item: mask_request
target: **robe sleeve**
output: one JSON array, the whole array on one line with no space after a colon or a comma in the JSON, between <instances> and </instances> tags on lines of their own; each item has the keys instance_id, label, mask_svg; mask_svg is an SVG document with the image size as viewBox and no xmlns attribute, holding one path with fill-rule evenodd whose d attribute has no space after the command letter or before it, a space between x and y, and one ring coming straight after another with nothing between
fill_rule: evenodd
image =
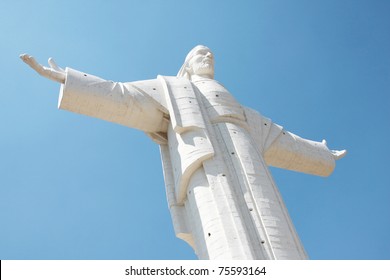
<instances>
[{"instance_id":1,"label":"robe sleeve","mask_svg":"<svg viewBox=\"0 0 390 280\"><path fill-rule=\"evenodd\" d=\"M164 113L161 109L162 106L150 95L131 83L121 83L105 80L98 77L80 72L70 68L66 68L66 82L61 86L58 105L59 109L67 110L73 112L101 119L134 128L139 129L148 133L152 133L166 130L166 125L164 121ZM150 80L142 82L145 84L158 84L157 80ZM157 86L149 86L155 90Z\"/></svg>"},{"instance_id":2,"label":"robe sleeve","mask_svg":"<svg viewBox=\"0 0 390 280\"><path fill-rule=\"evenodd\" d=\"M319 176L329 176L333 171L335 167L335 160L331 152L326 145L326 141L320 142L305 139L298 136L285 130L280 126L274 123L269 119L264 117L255 111L246 107L245 111L250 131L255 142L266 163L271 166Z\"/></svg>"},{"instance_id":3,"label":"robe sleeve","mask_svg":"<svg viewBox=\"0 0 390 280\"><path fill-rule=\"evenodd\" d=\"M277 167L300 172L321 176L329 176L333 171L335 167L335 160L331 152L326 145L325 142L320 142L304 139L294 134L284 130L269 147L264 154L264 158L267 164Z\"/></svg>"}]
</instances>

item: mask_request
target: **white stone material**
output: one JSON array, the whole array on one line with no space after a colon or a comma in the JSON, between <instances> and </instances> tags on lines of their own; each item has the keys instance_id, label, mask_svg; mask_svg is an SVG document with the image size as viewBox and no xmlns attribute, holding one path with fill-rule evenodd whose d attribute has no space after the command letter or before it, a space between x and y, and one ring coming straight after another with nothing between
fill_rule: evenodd
<instances>
[{"instance_id":1,"label":"white stone material","mask_svg":"<svg viewBox=\"0 0 390 280\"><path fill-rule=\"evenodd\" d=\"M325 141L319 142L304 139L289 132L253 110L240 105L224 86L214 80L214 61L212 53L207 47L197 46L190 52L176 77L159 76L155 79L128 83L116 83L68 68L64 70L58 67L53 60L49 60L50 68L39 65L31 56L21 55L22 59L39 73L62 84L59 101L59 108L86 115L142 130L160 146L168 205L176 235L191 245L200 259L307 259L306 254L292 223L281 196L269 171L268 165L323 176L330 176L335 166L335 160L345 155L346 151L333 151L328 149Z\"/></svg>"}]
</instances>

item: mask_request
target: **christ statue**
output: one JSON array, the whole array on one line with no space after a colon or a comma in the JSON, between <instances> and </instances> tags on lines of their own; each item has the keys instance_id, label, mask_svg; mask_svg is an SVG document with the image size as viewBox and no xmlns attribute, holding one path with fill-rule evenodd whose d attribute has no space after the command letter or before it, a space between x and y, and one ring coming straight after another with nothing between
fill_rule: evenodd
<instances>
[{"instance_id":1,"label":"christ statue","mask_svg":"<svg viewBox=\"0 0 390 280\"><path fill-rule=\"evenodd\" d=\"M168 204L176 236L191 245L199 259L307 259L307 255L293 225L278 189L270 173L268 165L320 176L329 176L335 168L335 161L345 155L347 151L329 150L325 140L318 142L304 139L286 130L254 110L240 104L224 86L214 79L214 55L208 47L199 45L190 51L176 76L158 76L154 79L123 83L110 81L69 68L62 69L50 58L48 67L38 64L32 56L24 54L19 57L42 76L61 83L58 108L94 117L144 131L160 148Z\"/></svg>"}]
</instances>

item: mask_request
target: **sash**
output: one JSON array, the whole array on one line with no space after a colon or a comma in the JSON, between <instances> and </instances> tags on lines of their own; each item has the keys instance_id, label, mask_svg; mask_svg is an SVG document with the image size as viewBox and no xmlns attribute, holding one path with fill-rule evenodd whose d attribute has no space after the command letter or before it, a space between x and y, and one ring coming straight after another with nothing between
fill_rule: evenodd
<instances>
[{"instance_id":1,"label":"sash","mask_svg":"<svg viewBox=\"0 0 390 280\"><path fill-rule=\"evenodd\" d=\"M199 100L191 82L185 78L162 76L157 76L163 86L166 100L171 122L171 126L168 130L168 143L174 181L174 191L177 205L183 204L186 194L188 183L194 171L201 167L203 162L214 156L214 150L208 135L205 121L202 114L201 104L201 100Z\"/></svg>"}]
</instances>

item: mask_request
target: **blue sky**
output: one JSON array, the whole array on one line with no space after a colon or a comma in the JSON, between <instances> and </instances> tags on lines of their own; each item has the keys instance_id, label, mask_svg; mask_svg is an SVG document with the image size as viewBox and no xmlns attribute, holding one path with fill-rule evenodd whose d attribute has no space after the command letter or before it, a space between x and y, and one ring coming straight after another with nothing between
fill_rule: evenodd
<instances>
[{"instance_id":1,"label":"blue sky","mask_svg":"<svg viewBox=\"0 0 390 280\"><path fill-rule=\"evenodd\" d=\"M57 109L59 85L40 77L18 59L20 53L31 53L43 64L51 56L63 67L68 66L106 79L124 82L154 78L159 74L175 76L189 50L197 44L207 45L214 51L216 62L216 79L223 83L243 105L252 107L293 133L317 141L326 139L331 149L348 149L348 156L338 162L335 171L328 179L272 168L272 172L305 248L312 259L390 259L390 186L389 182L390 60L390 2L377 0L215 1L114 1L30 1L0 1L0 103L2 107L0 113L0 259L196 259L192 249L174 235L166 200L158 146L140 131Z\"/></svg>"}]
</instances>

